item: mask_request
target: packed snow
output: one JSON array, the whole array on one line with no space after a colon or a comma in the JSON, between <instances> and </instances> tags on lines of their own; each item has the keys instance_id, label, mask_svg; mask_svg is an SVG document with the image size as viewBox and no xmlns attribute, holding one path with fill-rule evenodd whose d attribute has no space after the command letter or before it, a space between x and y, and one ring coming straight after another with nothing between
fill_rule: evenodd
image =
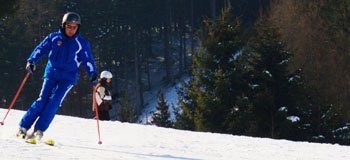
<instances>
[{"instance_id":1,"label":"packed snow","mask_svg":"<svg viewBox=\"0 0 350 160\"><path fill-rule=\"evenodd\" d=\"M295 142L284 140L276 140L265 138L257 138L224 134L195 132L170 129L147 125L124 123L116 121L101 121L100 124L102 145L98 144L97 124L96 120L57 115L52 124L45 134L44 139L53 139L57 142L55 146L50 146L43 144L27 144L21 139L15 137L18 127L18 123L25 112L12 109L3 126L0 126L0 159L4 160L45 159L74 159L91 160L95 159L132 160L204 160L280 160L350 160L350 147L348 146L302 142ZM7 109L0 109L0 115L1 121Z\"/></svg>"}]
</instances>

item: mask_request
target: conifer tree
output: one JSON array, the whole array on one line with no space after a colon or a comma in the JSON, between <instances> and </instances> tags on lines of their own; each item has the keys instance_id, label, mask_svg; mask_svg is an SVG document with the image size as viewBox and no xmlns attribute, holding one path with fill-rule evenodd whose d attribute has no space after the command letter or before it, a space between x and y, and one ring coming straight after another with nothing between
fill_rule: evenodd
<instances>
[{"instance_id":1,"label":"conifer tree","mask_svg":"<svg viewBox=\"0 0 350 160\"><path fill-rule=\"evenodd\" d=\"M240 21L231 17L229 3L227 3L220 16L217 20L206 19L203 28L199 33L200 49L198 53L194 54L192 58L193 60L191 69L192 75L189 82L183 84L183 89L180 94L181 115L177 119L183 126L184 122L188 123L185 129L190 129L200 131L206 131L227 133L230 122L227 118L232 108L236 105L237 97L244 95L247 85L243 79L240 66L237 63L237 54L242 48L242 43L240 35Z\"/></svg>"},{"instance_id":2,"label":"conifer tree","mask_svg":"<svg viewBox=\"0 0 350 160\"><path fill-rule=\"evenodd\" d=\"M159 95L159 99L156 107L156 111L153 115L153 121L152 123L156 125L161 127L165 127L170 128L168 127L173 127L173 123L170 119L169 107L164 97L164 96L163 92L160 92Z\"/></svg>"},{"instance_id":3,"label":"conifer tree","mask_svg":"<svg viewBox=\"0 0 350 160\"><path fill-rule=\"evenodd\" d=\"M194 85L192 85L193 83L193 78L191 78L191 80L187 83L183 81L181 84L182 87L178 88L177 93L179 97L178 101L180 105L180 108L176 109L175 112L176 121L175 122L174 127L178 129L191 130L195 130L194 119L193 121L194 115L194 108L196 104L195 100L191 98L195 96L194 91L196 91Z\"/></svg>"},{"instance_id":4,"label":"conifer tree","mask_svg":"<svg viewBox=\"0 0 350 160\"><path fill-rule=\"evenodd\" d=\"M269 24L266 18L262 17L257 24L257 35L249 47L250 47L251 51L254 56L254 72L251 77L254 77L252 81L255 86L253 93L254 105L254 113L256 116L258 124L258 136L265 136L273 138L288 138L292 124L288 117L293 116L298 117L294 114L300 113L297 108L301 106L301 101L296 93L297 84L301 76L296 72L290 72L288 69L288 64L292 54L287 50L286 45L281 39L275 28Z\"/></svg>"},{"instance_id":5,"label":"conifer tree","mask_svg":"<svg viewBox=\"0 0 350 160\"><path fill-rule=\"evenodd\" d=\"M124 122L134 122L135 120L135 115L131 105L130 105L128 100L127 93L125 93L125 95L121 100L121 105L117 112L117 116L119 121Z\"/></svg>"}]
</instances>

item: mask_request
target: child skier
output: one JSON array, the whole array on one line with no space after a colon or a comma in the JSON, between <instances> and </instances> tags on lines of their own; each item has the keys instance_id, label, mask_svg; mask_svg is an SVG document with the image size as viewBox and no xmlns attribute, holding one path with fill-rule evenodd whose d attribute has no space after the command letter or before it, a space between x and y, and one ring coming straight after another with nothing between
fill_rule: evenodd
<instances>
[{"instance_id":1,"label":"child skier","mask_svg":"<svg viewBox=\"0 0 350 160\"><path fill-rule=\"evenodd\" d=\"M111 108L112 97L111 93L109 89L109 85L113 76L112 77L112 73L108 71L102 71L100 75L100 78L98 83L96 86L96 100L98 111L99 119L102 120L110 120L109 111L112 107ZM93 107L93 111L95 111L95 107Z\"/></svg>"}]
</instances>

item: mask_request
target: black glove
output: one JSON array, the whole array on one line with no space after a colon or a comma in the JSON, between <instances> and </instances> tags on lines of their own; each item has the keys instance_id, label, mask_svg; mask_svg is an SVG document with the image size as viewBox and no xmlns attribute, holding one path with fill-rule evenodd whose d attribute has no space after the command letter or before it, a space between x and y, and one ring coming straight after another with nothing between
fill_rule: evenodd
<instances>
[{"instance_id":1,"label":"black glove","mask_svg":"<svg viewBox=\"0 0 350 160\"><path fill-rule=\"evenodd\" d=\"M33 61L28 61L26 65L26 69L29 73L33 74L35 72L36 68L36 67Z\"/></svg>"},{"instance_id":2,"label":"black glove","mask_svg":"<svg viewBox=\"0 0 350 160\"><path fill-rule=\"evenodd\" d=\"M98 82L97 74L93 73L90 77L89 80L92 85L95 86Z\"/></svg>"}]
</instances>

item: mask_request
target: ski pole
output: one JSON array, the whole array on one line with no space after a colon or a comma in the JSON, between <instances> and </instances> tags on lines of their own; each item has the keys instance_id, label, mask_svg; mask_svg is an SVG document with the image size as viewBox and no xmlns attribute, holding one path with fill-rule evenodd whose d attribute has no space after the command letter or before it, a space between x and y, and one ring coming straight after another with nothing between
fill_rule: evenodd
<instances>
[{"instance_id":1,"label":"ski pole","mask_svg":"<svg viewBox=\"0 0 350 160\"><path fill-rule=\"evenodd\" d=\"M99 121L98 106L96 100L96 89L97 88L93 87L93 106L95 111L97 124L98 138L99 139L98 144L102 144L102 142L100 136L100 132Z\"/></svg>"},{"instance_id":2,"label":"ski pole","mask_svg":"<svg viewBox=\"0 0 350 160\"><path fill-rule=\"evenodd\" d=\"M9 112L12 108L15 102L18 97L18 96L22 89L30 74L28 71L20 86L17 92L10 105L3 119L0 123L2 125L4 125L4 122L6 118L9 113Z\"/></svg>"}]
</instances>

